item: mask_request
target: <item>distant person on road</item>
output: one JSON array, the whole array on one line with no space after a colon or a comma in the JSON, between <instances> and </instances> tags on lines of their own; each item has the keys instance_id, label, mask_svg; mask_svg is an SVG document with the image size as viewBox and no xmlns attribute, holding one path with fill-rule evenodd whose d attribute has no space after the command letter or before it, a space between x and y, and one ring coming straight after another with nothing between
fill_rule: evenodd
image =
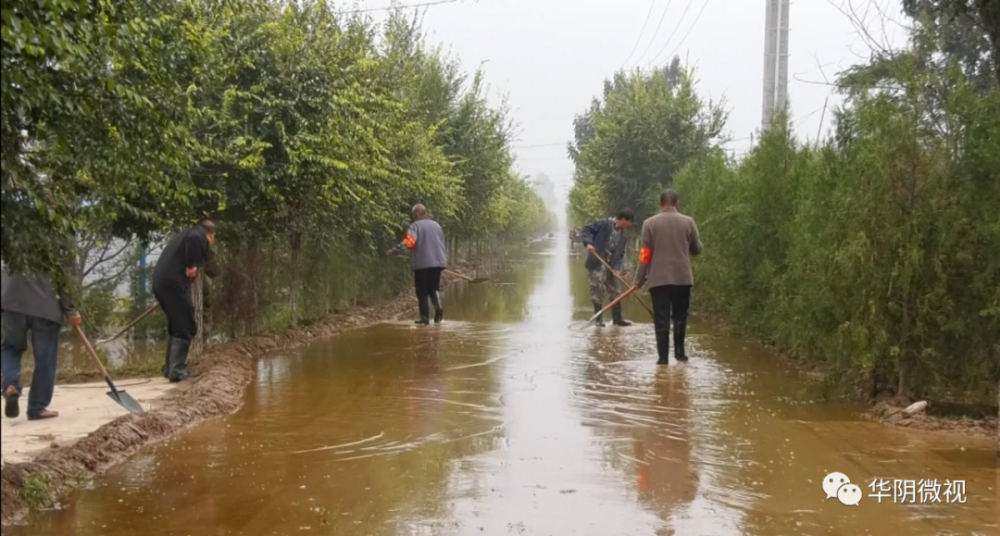
<instances>
[{"instance_id":1,"label":"distant person on road","mask_svg":"<svg viewBox=\"0 0 1000 536\"><path fill-rule=\"evenodd\" d=\"M619 296L618 279L604 264L610 265L615 272L621 273L628 242L628 230L634 219L634 213L629 209L621 209L615 217L599 220L584 227L581 232L579 238L588 251L585 265L589 273L591 297L595 314L602 310L604 295L610 302ZM620 303L612 309L613 325L626 327L632 323L624 320ZM597 319L596 325L601 327L605 325L602 317ZM606 262L603 263L599 260L598 256Z\"/></svg>"},{"instance_id":2,"label":"distant person on road","mask_svg":"<svg viewBox=\"0 0 1000 536\"><path fill-rule=\"evenodd\" d=\"M694 284L691 257L699 255L703 249L696 224L693 219L679 212L679 197L676 191L668 189L661 194L659 202L661 210L658 214L647 219L643 223L639 263L635 283L637 287L641 287L648 282L652 302L659 365L668 365L670 321L673 321L674 333L675 359L684 363L688 360L685 349L686 324L692 288Z\"/></svg>"},{"instance_id":3,"label":"distant person on road","mask_svg":"<svg viewBox=\"0 0 1000 536\"><path fill-rule=\"evenodd\" d=\"M63 284L57 292L50 277L46 275L11 275L4 271L0 275L0 306L3 316L3 336L0 362L6 418L14 419L20 415L19 399L21 395L20 379L23 354L27 348L29 331L34 357L34 370L28 397L27 420L40 420L58 417L58 412L47 409L53 398L55 384L60 332L64 325L79 326L81 319L67 286Z\"/></svg>"},{"instance_id":4,"label":"distant person on road","mask_svg":"<svg viewBox=\"0 0 1000 536\"><path fill-rule=\"evenodd\" d=\"M216 227L213 221L206 219L198 224L175 235L162 252L154 268L152 285L155 298L168 319L168 340L163 375L175 384L188 378L187 359L191 344L198 331L191 287L192 280L197 276L199 267L205 266L211 260L211 248L214 243Z\"/></svg>"},{"instance_id":5,"label":"distant person on road","mask_svg":"<svg viewBox=\"0 0 1000 536\"><path fill-rule=\"evenodd\" d=\"M427 209L423 204L417 204L412 209L413 222L410 226L403 240L388 253L392 255L401 255L405 252L409 253L410 261L414 276L415 289L418 302L420 318L415 323L429 326L430 321L429 300L435 308L434 323L439 324L443 319L443 310L440 294L440 286L441 274L447 266L447 255L444 234L439 224L427 216Z\"/></svg>"}]
</instances>

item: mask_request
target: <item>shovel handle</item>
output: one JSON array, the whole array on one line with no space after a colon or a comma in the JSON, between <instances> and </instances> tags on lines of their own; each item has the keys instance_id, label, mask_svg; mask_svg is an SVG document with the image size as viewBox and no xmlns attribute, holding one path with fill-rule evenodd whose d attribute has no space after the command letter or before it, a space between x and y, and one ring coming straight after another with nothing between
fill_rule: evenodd
<instances>
[{"instance_id":1,"label":"shovel handle","mask_svg":"<svg viewBox=\"0 0 1000 536\"><path fill-rule=\"evenodd\" d=\"M602 309L601 311L593 315L588 321L587 325L591 324L594 320L598 318L630 295L634 293L638 288L637 286L633 285L619 296Z\"/></svg>"},{"instance_id":2,"label":"shovel handle","mask_svg":"<svg viewBox=\"0 0 1000 536\"><path fill-rule=\"evenodd\" d=\"M615 270L599 255L592 253L590 254L597 258L623 285L629 286L629 283ZM645 302L640 296L634 296L644 308L648 311L651 316L655 316L652 310Z\"/></svg>"},{"instance_id":3,"label":"shovel handle","mask_svg":"<svg viewBox=\"0 0 1000 536\"><path fill-rule=\"evenodd\" d=\"M130 330L141 321L148 316L158 308L158 304L155 304L149 308L138 317L131 322L115 335L107 339L97 341L97 344L106 343L118 339Z\"/></svg>"},{"instance_id":4,"label":"shovel handle","mask_svg":"<svg viewBox=\"0 0 1000 536\"><path fill-rule=\"evenodd\" d=\"M74 329L84 345L91 360L105 378L107 378L108 374L96 351L79 325L75 325Z\"/></svg>"},{"instance_id":5,"label":"shovel handle","mask_svg":"<svg viewBox=\"0 0 1000 536\"><path fill-rule=\"evenodd\" d=\"M473 283L474 279L463 274L453 271L449 269L444 269L443 271L445 274L460 278L465 280Z\"/></svg>"}]
</instances>

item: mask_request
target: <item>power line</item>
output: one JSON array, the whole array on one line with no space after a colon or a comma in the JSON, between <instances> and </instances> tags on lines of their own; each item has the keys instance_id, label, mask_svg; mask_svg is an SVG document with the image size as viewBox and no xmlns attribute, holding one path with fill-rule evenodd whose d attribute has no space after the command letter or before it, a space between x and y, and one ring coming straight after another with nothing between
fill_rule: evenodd
<instances>
[{"instance_id":1,"label":"power line","mask_svg":"<svg viewBox=\"0 0 1000 536\"><path fill-rule=\"evenodd\" d=\"M794 128L794 127L799 126L800 123L814 116L827 108L827 102L823 106L818 108L804 116L794 119L790 122L790 126Z\"/></svg>"},{"instance_id":2,"label":"power line","mask_svg":"<svg viewBox=\"0 0 1000 536\"><path fill-rule=\"evenodd\" d=\"M680 48L686 40L696 26L708 5L711 0L706 0L691 26L688 30L675 49L668 57L675 57Z\"/></svg>"},{"instance_id":3,"label":"power line","mask_svg":"<svg viewBox=\"0 0 1000 536\"><path fill-rule=\"evenodd\" d=\"M670 42L676 34L682 24L685 17L690 8L693 3L693 0L689 0L687 5L676 26L668 39L664 45L661 49L647 65L652 65L667 48L669 46Z\"/></svg>"},{"instance_id":4,"label":"power line","mask_svg":"<svg viewBox=\"0 0 1000 536\"><path fill-rule=\"evenodd\" d=\"M660 19L649 43L644 51L636 61L637 66L646 55L655 40L661 26L665 19L670 7L672 0L669 0L665 9Z\"/></svg>"},{"instance_id":5,"label":"power line","mask_svg":"<svg viewBox=\"0 0 1000 536\"><path fill-rule=\"evenodd\" d=\"M393 10L398 8L401 9L407 9L434 6L448 4L458 3L464 0L437 0L419 3L375 8L367 8L344 11L340 13L349 14L362 13Z\"/></svg>"},{"instance_id":6,"label":"power line","mask_svg":"<svg viewBox=\"0 0 1000 536\"><path fill-rule=\"evenodd\" d=\"M649 21L655 5L655 0L651 0L649 9L647 13L646 17L641 30L637 38L632 50L629 55L627 59L622 63L622 69L630 61L638 47Z\"/></svg>"}]
</instances>

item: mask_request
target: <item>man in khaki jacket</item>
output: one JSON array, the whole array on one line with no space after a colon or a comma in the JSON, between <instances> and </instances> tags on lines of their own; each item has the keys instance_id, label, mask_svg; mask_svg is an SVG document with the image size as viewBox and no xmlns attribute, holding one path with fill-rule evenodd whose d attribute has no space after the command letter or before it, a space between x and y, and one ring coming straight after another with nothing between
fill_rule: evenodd
<instances>
[{"instance_id":1,"label":"man in khaki jacket","mask_svg":"<svg viewBox=\"0 0 1000 536\"><path fill-rule=\"evenodd\" d=\"M672 318L674 329L675 359L682 362L687 361L684 344L687 317L693 280L691 257L699 255L703 250L695 220L678 212L679 197L676 191L668 188L660 196L660 213L643 221L639 265L635 282L638 288L648 283L653 306L657 348L660 365L668 365L670 328L669 322Z\"/></svg>"}]
</instances>

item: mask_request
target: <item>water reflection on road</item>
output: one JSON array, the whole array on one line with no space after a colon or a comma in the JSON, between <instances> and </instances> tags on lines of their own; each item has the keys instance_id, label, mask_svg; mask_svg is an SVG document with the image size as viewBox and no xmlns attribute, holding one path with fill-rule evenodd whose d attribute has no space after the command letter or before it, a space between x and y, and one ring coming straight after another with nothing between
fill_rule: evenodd
<instances>
[{"instance_id":1,"label":"water reflection on road","mask_svg":"<svg viewBox=\"0 0 1000 536\"><path fill-rule=\"evenodd\" d=\"M72 498L63 511L39 515L10 534L113 535L287 535L291 534L382 535L771 535L1000 534L1000 473L995 466L991 440L909 434L857 420L854 405L819 403L813 385L781 367L762 350L693 322L690 364L657 368L650 325L572 331L569 322L588 317L586 280L578 259L568 258L565 243L543 242L513 261L487 285L459 285L446 295L448 321L440 327L416 328L404 321L353 332L306 349L261 360L244 408L231 418L210 422L146 451ZM966 480L966 503L905 506L870 499L867 486L873 478ZM845 473L866 492L859 508L824 499L820 480L833 470ZM625 310L634 320L648 322L648 314L631 304Z\"/></svg>"}]
</instances>

